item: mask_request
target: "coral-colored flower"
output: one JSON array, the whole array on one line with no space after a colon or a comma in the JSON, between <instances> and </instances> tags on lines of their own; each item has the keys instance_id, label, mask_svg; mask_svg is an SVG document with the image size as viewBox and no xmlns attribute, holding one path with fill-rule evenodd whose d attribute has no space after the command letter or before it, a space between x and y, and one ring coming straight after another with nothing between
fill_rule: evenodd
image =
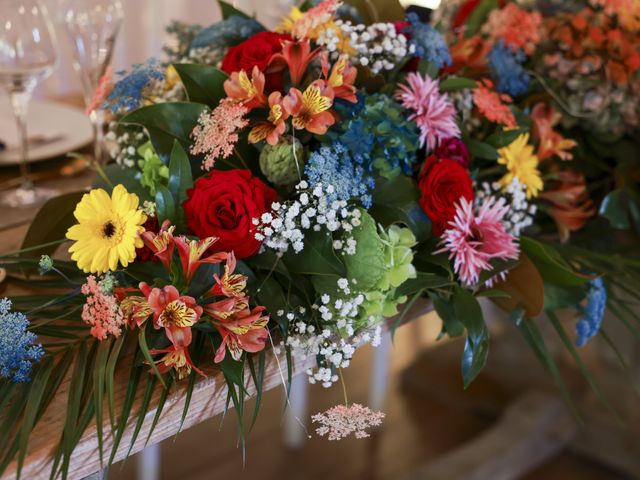
<instances>
[{"instance_id":1,"label":"coral-colored flower","mask_svg":"<svg viewBox=\"0 0 640 480\"><path fill-rule=\"evenodd\" d=\"M293 127L299 130L305 129L310 132L320 135L324 135L327 131L329 127L335 123L335 119L333 115L329 110L333 103L333 92L331 89L323 88L323 84L317 81L308 86L304 93L295 88L290 89L286 97L282 100L282 104L293 118Z\"/></svg>"},{"instance_id":2,"label":"coral-colored flower","mask_svg":"<svg viewBox=\"0 0 640 480\"><path fill-rule=\"evenodd\" d=\"M505 94L498 94L493 87L493 83L489 80L485 79L478 82L478 86L473 93L473 100L480 113L488 120L494 123L501 124L510 129L518 127L517 125L514 114L506 104L512 101L511 97Z\"/></svg>"},{"instance_id":3,"label":"coral-colored flower","mask_svg":"<svg viewBox=\"0 0 640 480\"><path fill-rule=\"evenodd\" d=\"M192 333L190 328L174 328L166 330L166 335L172 344L169 348L149 350L152 355L165 354L156 364L161 375L172 369L175 369L179 379L185 378L190 374L193 369L202 376L206 376L201 370L196 367L191 358L188 347L192 341Z\"/></svg>"},{"instance_id":4,"label":"coral-colored flower","mask_svg":"<svg viewBox=\"0 0 640 480\"><path fill-rule=\"evenodd\" d=\"M236 102L225 97L212 112L203 112L191 134L194 141L190 151L193 155L206 154L202 167L205 171L212 169L217 158L227 158L233 153L235 145L239 139L238 131L248 125L248 121L243 117L248 113L248 109L243 105Z\"/></svg>"},{"instance_id":5,"label":"coral-colored flower","mask_svg":"<svg viewBox=\"0 0 640 480\"><path fill-rule=\"evenodd\" d=\"M254 66L251 78L249 78L247 73L244 69L239 72L233 72L230 76L224 83L224 89L228 97L234 100L241 102L246 109L251 110L258 107L266 106L267 98L264 92L265 84L265 75L259 70L257 66Z\"/></svg>"},{"instance_id":6,"label":"coral-colored flower","mask_svg":"<svg viewBox=\"0 0 640 480\"><path fill-rule=\"evenodd\" d=\"M86 109L86 113L90 114L94 111L100 109L109 96L114 87L113 76L113 67L109 64L104 74L100 77L98 86L90 103Z\"/></svg>"},{"instance_id":7,"label":"coral-colored flower","mask_svg":"<svg viewBox=\"0 0 640 480\"><path fill-rule=\"evenodd\" d=\"M270 62L270 68L274 68L281 69L288 68L291 80L293 86L298 86L302 81L309 65L320 53L320 49L318 48L312 51L309 40L295 42L287 40L282 42L282 52L274 54Z\"/></svg>"},{"instance_id":8,"label":"coral-colored flower","mask_svg":"<svg viewBox=\"0 0 640 480\"><path fill-rule=\"evenodd\" d=\"M475 71L481 71L486 69L486 59L491 49L491 44L483 40L480 35L475 35L469 38L465 38L464 33L460 32L456 41L451 47L450 52L452 59L451 65L445 67L443 71L450 74L454 74L465 68Z\"/></svg>"},{"instance_id":9,"label":"coral-colored flower","mask_svg":"<svg viewBox=\"0 0 640 480\"><path fill-rule=\"evenodd\" d=\"M231 298L239 298L245 296L245 290L247 282L247 276L240 274L234 274L236 263L235 253L231 252L228 255L223 276L220 279L217 275L213 275L216 283L205 296L223 296Z\"/></svg>"},{"instance_id":10,"label":"coral-colored flower","mask_svg":"<svg viewBox=\"0 0 640 480\"><path fill-rule=\"evenodd\" d=\"M527 198L536 197L543 188L543 181L539 170L538 169L539 160L534 152L534 148L528 143L529 139L529 134L521 134L511 144L498 150L499 157L498 163L506 166L508 173L503 176L500 181L504 188L511 184L514 178L518 178L519 182L527 188Z\"/></svg>"},{"instance_id":11,"label":"coral-colored flower","mask_svg":"<svg viewBox=\"0 0 640 480\"><path fill-rule=\"evenodd\" d=\"M183 272L187 283L190 283L198 268L204 264L214 264L219 263L227 259L227 252L218 252L202 258L217 240L215 237L209 237L197 240L192 240L182 236L174 239L178 252Z\"/></svg>"},{"instance_id":12,"label":"coral-colored flower","mask_svg":"<svg viewBox=\"0 0 640 480\"><path fill-rule=\"evenodd\" d=\"M436 147L438 141L450 138L459 138L461 133L455 119L456 113L455 107L449 99L447 94L439 93L439 82L426 75L422 77L419 73L411 72L407 77L408 85L400 85L394 97L407 109L414 112L408 118L415 121L421 132L421 144L431 150Z\"/></svg>"},{"instance_id":13,"label":"coral-colored flower","mask_svg":"<svg viewBox=\"0 0 640 480\"><path fill-rule=\"evenodd\" d=\"M514 50L522 49L527 55L531 55L535 50L536 45L540 42L541 38L542 15L538 12L530 12L520 7L515 3L509 3L503 8L492 11L483 29L494 41L503 40L503 42Z\"/></svg>"},{"instance_id":14,"label":"coral-colored flower","mask_svg":"<svg viewBox=\"0 0 640 480\"><path fill-rule=\"evenodd\" d=\"M154 323L156 329L162 328L169 329L177 327L182 328L191 327L198 321L202 314L203 310L196 302L194 298L189 296L181 296L177 289L173 285L169 285L162 288L152 288L143 281L139 286L140 290L147 298L150 307L153 313Z\"/></svg>"},{"instance_id":15,"label":"coral-colored flower","mask_svg":"<svg viewBox=\"0 0 640 480\"><path fill-rule=\"evenodd\" d=\"M274 92L270 94L268 101L269 107L269 114L267 120L259 123L250 131L248 139L250 143L256 143L265 139L269 145L277 145L281 136L286 132L286 121L289 117L289 113L282 103L282 96L280 92Z\"/></svg>"},{"instance_id":16,"label":"coral-colored flower","mask_svg":"<svg viewBox=\"0 0 640 480\"><path fill-rule=\"evenodd\" d=\"M325 0L303 13L303 16L299 16L291 23L290 30L294 38L300 39L311 38L315 38L319 29L324 25L332 21L337 10L343 3L339 0Z\"/></svg>"},{"instance_id":17,"label":"coral-colored flower","mask_svg":"<svg viewBox=\"0 0 640 480\"><path fill-rule=\"evenodd\" d=\"M344 99L353 103L357 103L356 90L354 85L357 75L357 69L352 66L348 61L348 55L341 55L333 66L329 75L329 65L328 56L325 52L322 57L322 66L323 74L328 86L333 89L335 97Z\"/></svg>"},{"instance_id":18,"label":"coral-colored flower","mask_svg":"<svg viewBox=\"0 0 640 480\"><path fill-rule=\"evenodd\" d=\"M311 416L313 423L319 423L321 426L316 429L316 433L321 436L328 435L328 440L333 441L340 440L354 434L357 439L368 438L367 429L381 425L384 418L385 414L381 412L375 412L370 409L359 404L351 404L350 406L346 405L338 405L322 413Z\"/></svg>"},{"instance_id":19,"label":"coral-colored flower","mask_svg":"<svg viewBox=\"0 0 640 480\"><path fill-rule=\"evenodd\" d=\"M578 144L574 140L565 138L552 128L561 120L562 115L551 106L543 103L538 103L533 107L531 115L532 123L532 138L538 142L538 157L540 161L556 156L563 160L571 160L573 156L570 151Z\"/></svg>"},{"instance_id":20,"label":"coral-colored flower","mask_svg":"<svg viewBox=\"0 0 640 480\"><path fill-rule=\"evenodd\" d=\"M174 245L173 232L176 226L171 226L169 220L165 220L162 225L158 233L153 232L148 230L141 234L141 237L146 247L153 252L154 256L160 260L167 270L170 270L172 260L174 251Z\"/></svg>"},{"instance_id":21,"label":"coral-colored flower","mask_svg":"<svg viewBox=\"0 0 640 480\"><path fill-rule=\"evenodd\" d=\"M263 314L265 307L260 306L250 310L247 308L226 318L220 318L214 319L214 325L218 330L222 337L222 341L216 352L214 360L217 363L221 362L226 355L227 349L235 361L239 360L243 352L255 353L264 349L269 334L266 326L269 320L269 316Z\"/></svg>"},{"instance_id":22,"label":"coral-colored flower","mask_svg":"<svg viewBox=\"0 0 640 480\"><path fill-rule=\"evenodd\" d=\"M549 215L553 218L559 231L561 242L568 242L571 232L581 229L589 218L596 213L593 203L589 197L584 176L576 172L569 170L565 170L558 173L556 180L552 181L545 191L540 194L540 198L545 200L552 205L548 210Z\"/></svg>"},{"instance_id":23,"label":"coral-colored flower","mask_svg":"<svg viewBox=\"0 0 640 480\"><path fill-rule=\"evenodd\" d=\"M502 199L498 200L490 196L485 198L478 209L474 209L473 202L462 197L456 205L456 216L442 236L441 243L444 247L435 253L449 252L449 258L454 260L454 269L463 283L469 287L478 283L481 272L494 269L490 262L495 259L517 259L519 255L519 248L515 237L507 232L502 220L509 208Z\"/></svg>"},{"instance_id":24,"label":"coral-colored flower","mask_svg":"<svg viewBox=\"0 0 640 480\"><path fill-rule=\"evenodd\" d=\"M86 298L86 302L83 306L81 317L84 322L92 326L90 334L99 340L105 340L109 334L119 338L121 331L125 323L125 318L115 296L104 292L101 283L97 281L95 276L91 275L87 278L86 282L81 288L81 292Z\"/></svg>"},{"instance_id":25,"label":"coral-colored flower","mask_svg":"<svg viewBox=\"0 0 640 480\"><path fill-rule=\"evenodd\" d=\"M120 307L128 325L132 328L136 327L140 328L153 313L147 298L143 296L127 296L124 289L116 289L116 295L120 300Z\"/></svg>"}]
</instances>

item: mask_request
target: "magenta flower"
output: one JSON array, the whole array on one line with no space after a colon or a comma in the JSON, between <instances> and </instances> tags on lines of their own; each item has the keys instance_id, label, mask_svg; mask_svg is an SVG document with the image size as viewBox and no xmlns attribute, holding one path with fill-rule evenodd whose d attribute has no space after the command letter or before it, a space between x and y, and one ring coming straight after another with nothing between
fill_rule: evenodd
<instances>
[{"instance_id":1,"label":"magenta flower","mask_svg":"<svg viewBox=\"0 0 640 480\"><path fill-rule=\"evenodd\" d=\"M502 199L496 201L495 197L486 197L478 208L474 208L473 201L462 198L456 203L456 214L454 220L449 223L449 228L443 233L441 243L445 247L434 253L450 252L449 258L454 260L454 269L463 283L468 286L474 285L478 282L480 273L487 270L492 270L491 259L517 259L519 255L519 248L516 237L507 232L502 221L509 208Z\"/></svg>"},{"instance_id":2,"label":"magenta flower","mask_svg":"<svg viewBox=\"0 0 640 480\"><path fill-rule=\"evenodd\" d=\"M439 141L451 138L459 138L461 134L460 129L456 122L456 111L447 94L439 93L439 82L427 76L423 77L419 73L412 72L407 77L408 85L400 85L394 97L407 109L414 112L408 118L417 124L421 132L420 140L422 146L426 145L429 151L433 150Z\"/></svg>"}]
</instances>

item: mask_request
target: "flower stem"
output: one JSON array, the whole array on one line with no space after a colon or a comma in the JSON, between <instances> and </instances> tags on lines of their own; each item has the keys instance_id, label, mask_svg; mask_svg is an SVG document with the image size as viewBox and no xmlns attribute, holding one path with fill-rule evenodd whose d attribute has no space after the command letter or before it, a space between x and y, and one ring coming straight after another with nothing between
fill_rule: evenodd
<instances>
[{"instance_id":1,"label":"flower stem","mask_svg":"<svg viewBox=\"0 0 640 480\"><path fill-rule=\"evenodd\" d=\"M345 406L349 405L347 392L346 385L344 379L343 372L341 368L338 369L344 396Z\"/></svg>"}]
</instances>

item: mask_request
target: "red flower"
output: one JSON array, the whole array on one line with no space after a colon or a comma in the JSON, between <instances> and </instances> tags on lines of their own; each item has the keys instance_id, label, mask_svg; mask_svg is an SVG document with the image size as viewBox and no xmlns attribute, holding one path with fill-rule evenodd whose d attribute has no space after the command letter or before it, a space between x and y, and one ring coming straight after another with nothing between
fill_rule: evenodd
<instances>
[{"instance_id":1,"label":"red flower","mask_svg":"<svg viewBox=\"0 0 640 480\"><path fill-rule=\"evenodd\" d=\"M223 60L221 66L222 70L229 74L243 70L248 73L253 71L253 67L257 66L259 70L265 74L266 83L265 85L268 92L283 89L283 68L279 65L274 68L268 68L273 55L282 51L282 41L292 39L289 35L281 34L270 32L260 32L239 45L230 48Z\"/></svg>"},{"instance_id":2,"label":"red flower","mask_svg":"<svg viewBox=\"0 0 640 480\"><path fill-rule=\"evenodd\" d=\"M260 242L255 237L254 219L259 219L262 214L270 210L272 204L277 198L277 193L257 178L253 177L249 170L215 170L208 175L197 180L193 189L188 190L189 199L183 205L188 226L199 238L214 237L219 238L213 246L216 251L233 252L238 259L250 257L256 254L260 247Z\"/></svg>"},{"instance_id":3,"label":"red flower","mask_svg":"<svg viewBox=\"0 0 640 480\"><path fill-rule=\"evenodd\" d=\"M470 161L470 154L465 144L462 140L455 138L449 138L441 141L432 154L440 159L447 159L454 160L461 164L463 167L468 168Z\"/></svg>"},{"instance_id":4,"label":"red flower","mask_svg":"<svg viewBox=\"0 0 640 480\"><path fill-rule=\"evenodd\" d=\"M432 230L434 234L440 236L447 227L448 222L454 219L456 211L455 205L461 197L470 201L474 199L472 183L468 170L455 160L447 159L440 159L432 154L426 161L420 173L419 186L421 193L420 205L432 222Z\"/></svg>"}]
</instances>

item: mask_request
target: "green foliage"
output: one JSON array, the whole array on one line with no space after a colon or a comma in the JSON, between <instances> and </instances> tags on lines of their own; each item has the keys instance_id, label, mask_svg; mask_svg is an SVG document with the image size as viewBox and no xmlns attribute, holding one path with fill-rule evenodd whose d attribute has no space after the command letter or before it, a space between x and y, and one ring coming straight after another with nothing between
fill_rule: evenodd
<instances>
[{"instance_id":1,"label":"green foliage","mask_svg":"<svg viewBox=\"0 0 640 480\"><path fill-rule=\"evenodd\" d=\"M386 271L385 245L382 239L379 235L375 221L366 211L362 210L361 224L353 230L352 235L357 244L355 255L342 255L341 257L346 267L348 279L357 281L358 287L365 291L373 289L379 283Z\"/></svg>"},{"instance_id":2,"label":"green foliage","mask_svg":"<svg viewBox=\"0 0 640 480\"><path fill-rule=\"evenodd\" d=\"M462 372L464 388L467 388L485 366L489 350L489 335L488 330L485 324L481 308L476 298L468 291L460 287L455 286L451 300L456 318L459 322L463 324L467 332L467 336L462 359Z\"/></svg>"},{"instance_id":3,"label":"green foliage","mask_svg":"<svg viewBox=\"0 0 640 480\"><path fill-rule=\"evenodd\" d=\"M235 15L237 15L246 18L252 18L243 12L237 9L232 5L222 0L218 0L218 2L223 20Z\"/></svg>"},{"instance_id":4,"label":"green foliage","mask_svg":"<svg viewBox=\"0 0 640 480\"><path fill-rule=\"evenodd\" d=\"M138 152L142 159L137 162L141 172L140 184L148 189L150 194L154 196L157 190L156 185L161 183L166 185L166 181L169 175L169 169L155 152L149 141L138 149Z\"/></svg>"},{"instance_id":5,"label":"green foliage","mask_svg":"<svg viewBox=\"0 0 640 480\"><path fill-rule=\"evenodd\" d=\"M448 77L440 82L439 87L440 92L452 92L462 90L470 89L474 89L478 87L477 81L471 79L459 77Z\"/></svg>"},{"instance_id":6,"label":"green foliage","mask_svg":"<svg viewBox=\"0 0 640 480\"><path fill-rule=\"evenodd\" d=\"M285 264L290 272L299 274L316 275L332 275L336 274L342 277L347 273L344 264L339 260L334 251L333 246L333 240L331 235L325 232L312 232L310 231L305 234L305 245L303 250L299 253L288 252L283 258Z\"/></svg>"},{"instance_id":7,"label":"green foliage","mask_svg":"<svg viewBox=\"0 0 640 480\"><path fill-rule=\"evenodd\" d=\"M204 104L213 109L217 106L221 99L227 97L223 86L228 77L226 73L213 66L196 64L184 64L173 64L184 86L189 101L201 104Z\"/></svg>"},{"instance_id":8,"label":"green foliage","mask_svg":"<svg viewBox=\"0 0 640 480\"><path fill-rule=\"evenodd\" d=\"M600 205L599 214L606 218L614 229L626 230L633 226L639 234L640 232L640 191L631 185L624 188L617 189L607 194Z\"/></svg>"},{"instance_id":9,"label":"green foliage","mask_svg":"<svg viewBox=\"0 0 640 480\"><path fill-rule=\"evenodd\" d=\"M183 231L186 227L186 221L184 211L182 204L188 199L187 190L193 188L194 183L188 155L179 143L175 141L169 164L169 172L168 189L173 199L176 210L175 216L172 220L178 231Z\"/></svg>"}]
</instances>

